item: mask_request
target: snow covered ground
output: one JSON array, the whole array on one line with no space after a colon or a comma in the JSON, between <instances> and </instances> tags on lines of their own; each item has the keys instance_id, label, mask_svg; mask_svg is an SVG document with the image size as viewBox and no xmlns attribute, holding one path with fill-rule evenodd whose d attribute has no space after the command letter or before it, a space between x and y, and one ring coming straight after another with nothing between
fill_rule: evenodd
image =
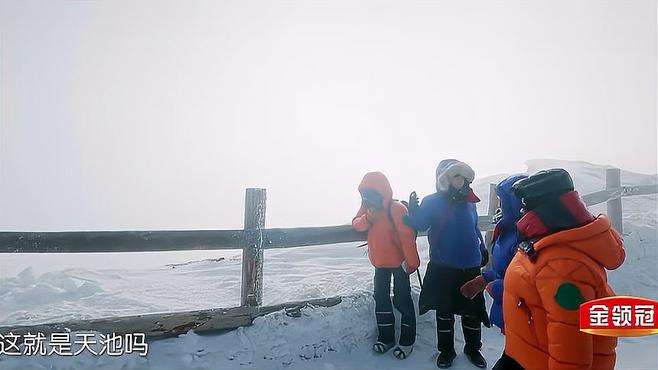
<instances>
[{"instance_id":1,"label":"snow covered ground","mask_svg":"<svg viewBox=\"0 0 658 370\"><path fill-rule=\"evenodd\" d=\"M191 332L178 338L151 342L148 356L96 357L86 354L72 358L46 357L0 357L0 369L248 369L331 369L394 368L435 369L435 321L430 313L419 318L416 350L410 358L401 362L390 354L376 355L369 349L376 336L371 292L373 271L362 248L356 248L357 243L342 244L266 251L264 269L264 304L342 294L351 296L334 308L304 308L302 317L292 318L280 312L256 319L254 325L221 335L198 335ZM25 324L71 319L232 306L238 305L241 261L241 251L196 251L163 253L70 255L0 255L0 325ZM627 252L627 262L619 269L610 273L610 280L618 294L636 295L658 299L657 196L624 198L624 235ZM658 336L622 340L618 348L618 369L658 369ZM535 160L528 162L528 171L533 172L541 168L564 167L573 174L579 192L586 194L603 188L604 167L581 162ZM484 330L484 354L492 365L501 352L504 339L496 328ZM623 171L622 183L632 185L656 183L656 177ZM482 200L481 211L485 212L488 184L505 176L501 175L481 179L475 187ZM461 355L453 369L474 369ZM419 239L422 260L427 262L427 242ZM413 289L416 300L419 290L418 282L413 279ZM604 212L604 206L592 207L593 213ZM457 334L458 349L462 337Z\"/></svg>"}]
</instances>

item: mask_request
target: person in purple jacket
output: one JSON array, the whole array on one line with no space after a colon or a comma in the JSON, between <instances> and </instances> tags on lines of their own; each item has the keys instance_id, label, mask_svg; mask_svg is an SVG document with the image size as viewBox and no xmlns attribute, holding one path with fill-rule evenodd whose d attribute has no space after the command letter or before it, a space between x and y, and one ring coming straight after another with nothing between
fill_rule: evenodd
<instances>
[{"instance_id":1,"label":"person in purple jacket","mask_svg":"<svg viewBox=\"0 0 658 370\"><path fill-rule=\"evenodd\" d=\"M500 217L494 229L491 263L489 267L483 271L482 275L476 277L463 285L461 289L462 294L468 298L474 297L479 293L486 289L493 299L493 303L490 312L490 321L504 332L504 322L502 306L503 296L503 281L506 269L517 251L517 247L520 241L516 226L516 222L521 218L522 202L515 194L512 187L516 182L527 177L526 175L512 175L499 183L496 188L496 193L500 201L500 209L496 214Z\"/></svg>"}]
</instances>

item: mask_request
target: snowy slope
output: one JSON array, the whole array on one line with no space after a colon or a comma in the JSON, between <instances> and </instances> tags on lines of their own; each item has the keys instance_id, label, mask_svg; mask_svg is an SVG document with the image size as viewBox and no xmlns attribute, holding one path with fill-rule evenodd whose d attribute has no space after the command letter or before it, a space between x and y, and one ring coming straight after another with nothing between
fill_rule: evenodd
<instances>
[{"instance_id":1,"label":"snowy slope","mask_svg":"<svg viewBox=\"0 0 658 370\"><path fill-rule=\"evenodd\" d=\"M335 369L392 368L435 369L435 323L431 313L419 318L416 352L402 363L390 354L379 356L370 352L370 345L376 337L371 292L373 271L362 249L355 248L356 243L265 251L265 304L340 294L351 295L335 308L304 308L302 318L293 318L279 312L257 319L254 325L221 335L201 336L192 333L176 338L152 342L149 356L145 359L134 356L116 358L84 356L64 359L54 357L12 358L0 357L0 369L85 369L93 367L103 369ZM194 252L158 254L158 260L152 257L136 265L135 258L112 253L90 261L87 255L64 256L59 263L52 263L58 256L31 255L1 256L0 287L0 324L23 324L75 318L83 318L236 305L239 297L240 251L225 252ZM656 240L657 197L653 195L624 199L624 237L627 250L627 261L621 268L608 274L616 293L658 298L658 260ZM618 369L658 369L658 336L622 340L619 349ZM573 174L578 190L584 194L604 188L605 167L582 162L535 160L527 162L529 173L542 168L563 167ZM491 365L500 354L504 339L496 328L484 330L484 352ZM622 172L622 182L630 185L655 183L656 176ZM502 175L484 179L474 185L478 195L486 202L489 181L500 179ZM454 369L473 369L461 355L455 363ZM427 242L419 240L421 259L427 261ZM419 291L418 283L413 279L415 300ZM460 349L461 334L456 345Z\"/></svg>"},{"instance_id":2,"label":"snowy slope","mask_svg":"<svg viewBox=\"0 0 658 370\"><path fill-rule=\"evenodd\" d=\"M306 308L300 318L287 317L282 311L256 319L253 326L243 328L221 335L202 336L190 332L177 338L151 342L148 356L144 358L135 355L110 358L106 356L94 357L88 354L72 358L50 357L14 358L0 358L0 369L120 369L124 370L141 369L175 370L184 369L241 369L293 369L298 370L333 369L435 369L436 344L435 321L431 312L418 319L418 335L414 353L404 361L397 360L389 353L382 355L374 354L369 347L376 338L374 315L374 303L367 293L347 298L339 306L328 308ZM658 336L623 340L618 348L617 368L632 370L654 370L658 368L657 350ZM491 365L500 356L505 338L494 328L483 331L483 353ZM453 368L459 370L475 368L460 354L455 361ZM460 349L464 345L459 330L456 339L456 347Z\"/></svg>"}]
</instances>

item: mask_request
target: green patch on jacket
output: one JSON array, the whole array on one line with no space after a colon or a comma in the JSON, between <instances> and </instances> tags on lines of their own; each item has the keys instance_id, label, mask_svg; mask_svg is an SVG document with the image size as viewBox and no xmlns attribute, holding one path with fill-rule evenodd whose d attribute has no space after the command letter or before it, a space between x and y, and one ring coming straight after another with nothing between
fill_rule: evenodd
<instances>
[{"instance_id":1,"label":"green patch on jacket","mask_svg":"<svg viewBox=\"0 0 658 370\"><path fill-rule=\"evenodd\" d=\"M571 283L562 283L558 288L556 293L554 297L557 303L563 308L567 310L573 311L578 310L580 304L584 303L585 301L579 288L575 284Z\"/></svg>"}]
</instances>

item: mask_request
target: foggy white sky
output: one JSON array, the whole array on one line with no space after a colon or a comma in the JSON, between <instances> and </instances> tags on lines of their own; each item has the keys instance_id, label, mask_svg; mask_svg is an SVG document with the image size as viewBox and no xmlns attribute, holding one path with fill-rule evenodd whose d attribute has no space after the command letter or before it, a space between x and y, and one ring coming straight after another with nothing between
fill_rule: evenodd
<instances>
[{"instance_id":1,"label":"foggy white sky","mask_svg":"<svg viewBox=\"0 0 658 370\"><path fill-rule=\"evenodd\" d=\"M241 228L245 187L260 186L268 188L268 226L347 224L358 207L357 185L365 171L380 170L388 175L399 198L415 188L422 196L432 191L434 169L439 160L452 156L471 163L479 176L524 170L523 161L532 158L578 159L648 173L656 173L656 1L428 1L424 2L338 1L315 2L267 1L0 1L0 230L59 230Z\"/></svg>"}]
</instances>

